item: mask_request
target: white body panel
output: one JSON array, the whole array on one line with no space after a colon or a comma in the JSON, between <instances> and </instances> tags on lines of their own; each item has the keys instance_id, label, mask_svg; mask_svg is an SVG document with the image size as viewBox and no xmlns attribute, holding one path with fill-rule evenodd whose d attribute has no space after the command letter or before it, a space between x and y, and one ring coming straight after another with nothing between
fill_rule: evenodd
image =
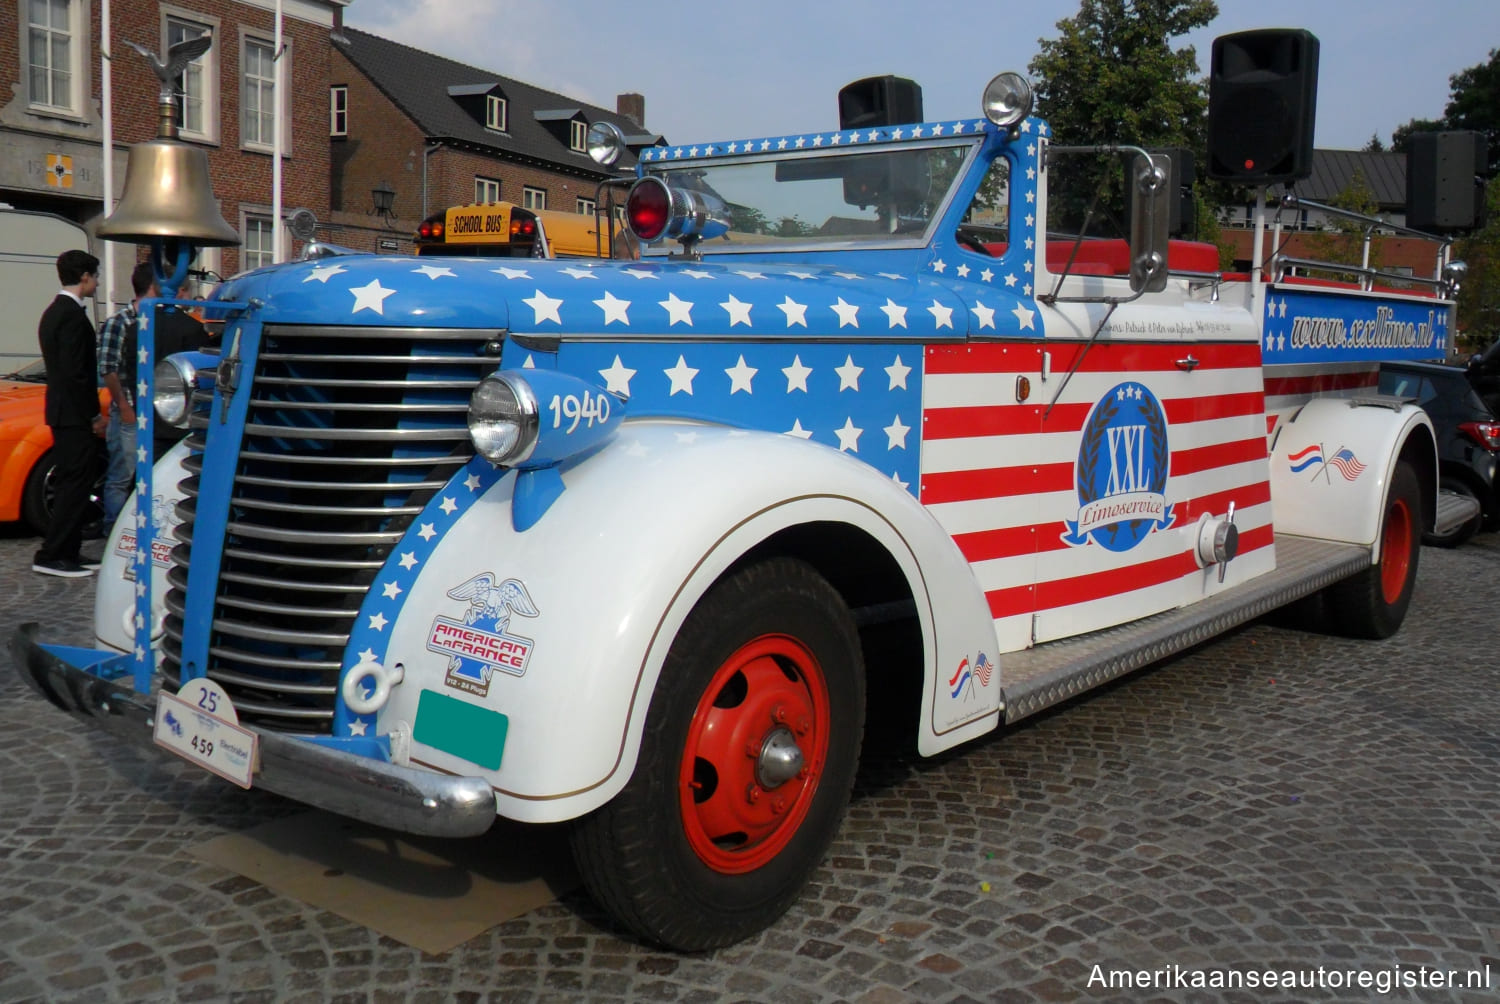
<instances>
[{"instance_id":1,"label":"white body panel","mask_svg":"<svg viewBox=\"0 0 1500 1004\"><path fill-rule=\"evenodd\" d=\"M391 630L386 665L402 664L405 678L379 716L380 732L411 732L423 688L482 704L509 718L502 763L490 776L501 815L536 823L574 817L607 801L628 779L659 670L678 628L706 589L746 552L785 527L820 521L845 523L863 529L893 556L911 588L925 639L921 752L933 753L994 728L999 719L999 680L954 702L941 687L963 661L995 653L990 615L962 557L949 539L907 492L862 462L791 437L677 423L629 422L605 449L564 472L565 491L533 528L517 533L510 518L514 476L503 477L447 530L420 574ZM511 622L532 644L522 676L494 672L483 697L445 687L446 658L426 648L435 616L460 617L466 605L447 593L484 572L521 583L539 614ZM475 765L413 741L410 760L446 771L473 775Z\"/></svg>"}]
</instances>

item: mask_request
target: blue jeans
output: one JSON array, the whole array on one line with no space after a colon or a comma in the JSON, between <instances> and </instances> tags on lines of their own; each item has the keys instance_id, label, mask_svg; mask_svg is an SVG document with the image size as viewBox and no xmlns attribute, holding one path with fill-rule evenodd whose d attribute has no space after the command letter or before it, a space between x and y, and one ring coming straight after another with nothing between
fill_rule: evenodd
<instances>
[{"instance_id":1,"label":"blue jeans","mask_svg":"<svg viewBox=\"0 0 1500 1004\"><path fill-rule=\"evenodd\" d=\"M136 427L134 423L122 423L117 408L111 403L109 423L106 436L108 452L108 463L103 494L103 524L107 532L123 508L132 489L136 467Z\"/></svg>"}]
</instances>

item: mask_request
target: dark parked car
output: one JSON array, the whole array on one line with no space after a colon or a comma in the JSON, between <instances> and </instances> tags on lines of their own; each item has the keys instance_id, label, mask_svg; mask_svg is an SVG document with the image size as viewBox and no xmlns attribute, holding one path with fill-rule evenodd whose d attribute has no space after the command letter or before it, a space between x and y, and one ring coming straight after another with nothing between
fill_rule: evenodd
<instances>
[{"instance_id":1,"label":"dark parked car","mask_svg":"<svg viewBox=\"0 0 1500 1004\"><path fill-rule=\"evenodd\" d=\"M1440 489L1474 497L1480 504L1481 514L1443 535L1427 535L1425 542L1453 548L1469 540L1478 530L1500 527L1500 503L1496 494L1497 465L1500 461L1500 421L1476 392L1464 368L1434 363L1381 363L1379 385L1380 392L1414 400L1431 416L1437 436L1440 462Z\"/></svg>"}]
</instances>

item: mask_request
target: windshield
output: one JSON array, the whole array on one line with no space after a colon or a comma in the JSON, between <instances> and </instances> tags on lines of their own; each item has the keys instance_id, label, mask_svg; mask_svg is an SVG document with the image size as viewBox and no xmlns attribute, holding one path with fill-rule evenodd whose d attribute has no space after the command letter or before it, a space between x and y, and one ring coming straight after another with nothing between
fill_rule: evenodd
<instances>
[{"instance_id":1,"label":"windshield","mask_svg":"<svg viewBox=\"0 0 1500 1004\"><path fill-rule=\"evenodd\" d=\"M820 244L924 239L975 145L957 145L889 148L865 153L849 153L754 162L728 162L651 170L672 186L702 192L722 202L728 214L729 232L703 241L702 251L757 250L769 244L807 246ZM671 249L658 247L659 254Z\"/></svg>"}]
</instances>

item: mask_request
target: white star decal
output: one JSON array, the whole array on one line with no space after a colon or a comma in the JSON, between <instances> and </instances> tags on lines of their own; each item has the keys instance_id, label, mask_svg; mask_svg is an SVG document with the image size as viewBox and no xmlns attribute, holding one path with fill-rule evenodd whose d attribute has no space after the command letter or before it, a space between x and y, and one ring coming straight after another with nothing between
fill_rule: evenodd
<instances>
[{"instance_id":1,"label":"white star decal","mask_svg":"<svg viewBox=\"0 0 1500 1004\"><path fill-rule=\"evenodd\" d=\"M504 277L508 280L519 278L523 278L530 279L529 272L524 269L517 269L509 267L500 267L489 271Z\"/></svg>"},{"instance_id":2,"label":"white star decal","mask_svg":"<svg viewBox=\"0 0 1500 1004\"><path fill-rule=\"evenodd\" d=\"M669 326L682 323L692 327L691 310L694 303L680 299L672 292L667 300L659 301L659 305L669 313Z\"/></svg>"},{"instance_id":3,"label":"white star decal","mask_svg":"<svg viewBox=\"0 0 1500 1004\"><path fill-rule=\"evenodd\" d=\"M396 582L387 582L383 588L383 597L394 599L398 597L402 590Z\"/></svg>"},{"instance_id":4,"label":"white star decal","mask_svg":"<svg viewBox=\"0 0 1500 1004\"><path fill-rule=\"evenodd\" d=\"M892 365L884 368L889 378L889 391L898 388L907 389L906 377L911 371L911 367L904 365L899 354Z\"/></svg>"},{"instance_id":5,"label":"white star decal","mask_svg":"<svg viewBox=\"0 0 1500 1004\"><path fill-rule=\"evenodd\" d=\"M894 328L898 326L906 329L906 307L895 304L891 299L887 298L886 304L879 309L887 315L889 321L888 328Z\"/></svg>"},{"instance_id":6,"label":"white star decal","mask_svg":"<svg viewBox=\"0 0 1500 1004\"><path fill-rule=\"evenodd\" d=\"M650 279L654 280L659 277L655 272L641 269L625 269L621 274L629 275L637 279Z\"/></svg>"},{"instance_id":7,"label":"white star decal","mask_svg":"<svg viewBox=\"0 0 1500 1004\"><path fill-rule=\"evenodd\" d=\"M882 429L888 435L888 449L906 449L906 434L910 431L910 427L903 424L898 414L891 425Z\"/></svg>"},{"instance_id":8,"label":"white star decal","mask_svg":"<svg viewBox=\"0 0 1500 1004\"><path fill-rule=\"evenodd\" d=\"M388 622L382 613L378 613L369 617L369 628L381 632Z\"/></svg>"},{"instance_id":9,"label":"white star decal","mask_svg":"<svg viewBox=\"0 0 1500 1004\"><path fill-rule=\"evenodd\" d=\"M1005 285L1008 287L1014 287L1017 281L1016 275L1012 273L1007 275L1005 278Z\"/></svg>"},{"instance_id":10,"label":"white star decal","mask_svg":"<svg viewBox=\"0 0 1500 1004\"><path fill-rule=\"evenodd\" d=\"M1278 313L1279 318L1283 319L1286 317L1287 307L1287 301L1283 297L1279 304Z\"/></svg>"},{"instance_id":11,"label":"white star decal","mask_svg":"<svg viewBox=\"0 0 1500 1004\"><path fill-rule=\"evenodd\" d=\"M982 281L988 283L992 281L994 273L988 268L986 268L980 273Z\"/></svg>"},{"instance_id":12,"label":"white star decal","mask_svg":"<svg viewBox=\"0 0 1500 1004\"><path fill-rule=\"evenodd\" d=\"M969 275L971 270L967 264L962 264L956 269L956 274L961 278L965 278Z\"/></svg>"},{"instance_id":13,"label":"white star decal","mask_svg":"<svg viewBox=\"0 0 1500 1004\"><path fill-rule=\"evenodd\" d=\"M787 394L795 390L808 391L807 378L813 370L803 365L800 360L800 355L796 355L791 366L781 369L788 381Z\"/></svg>"},{"instance_id":14,"label":"white star decal","mask_svg":"<svg viewBox=\"0 0 1500 1004\"><path fill-rule=\"evenodd\" d=\"M563 273L570 275L577 279L598 279L597 275L589 269L585 268L571 267L559 270Z\"/></svg>"},{"instance_id":15,"label":"white star decal","mask_svg":"<svg viewBox=\"0 0 1500 1004\"><path fill-rule=\"evenodd\" d=\"M681 274L688 276L694 279L714 279L713 273L695 269L684 269Z\"/></svg>"},{"instance_id":16,"label":"white star decal","mask_svg":"<svg viewBox=\"0 0 1500 1004\"><path fill-rule=\"evenodd\" d=\"M729 313L731 328L737 324L743 324L751 327L750 312L753 305L739 301L731 294L726 301L719 305Z\"/></svg>"},{"instance_id":17,"label":"white star decal","mask_svg":"<svg viewBox=\"0 0 1500 1004\"><path fill-rule=\"evenodd\" d=\"M149 356L147 349L143 347L138 349L137 355L138 359L138 364L143 365L147 363Z\"/></svg>"},{"instance_id":18,"label":"white star decal","mask_svg":"<svg viewBox=\"0 0 1500 1004\"><path fill-rule=\"evenodd\" d=\"M742 390L748 394L753 394L751 382L758 370L747 365L743 355L740 355L735 367L726 369L725 373L731 378L731 395Z\"/></svg>"},{"instance_id":19,"label":"white star decal","mask_svg":"<svg viewBox=\"0 0 1500 1004\"><path fill-rule=\"evenodd\" d=\"M976 301L975 305L970 309L975 315L978 320L978 324L980 328L995 328L993 317L995 312L993 308L989 308L982 304L982 302Z\"/></svg>"},{"instance_id":20,"label":"white star decal","mask_svg":"<svg viewBox=\"0 0 1500 1004\"><path fill-rule=\"evenodd\" d=\"M366 721L356 719L348 723L351 736L365 736L367 727Z\"/></svg>"},{"instance_id":21,"label":"white star decal","mask_svg":"<svg viewBox=\"0 0 1500 1004\"><path fill-rule=\"evenodd\" d=\"M839 451L858 453L858 439L864 430L853 426L851 416L846 421L845 426L834 431L839 440Z\"/></svg>"},{"instance_id":22,"label":"white star decal","mask_svg":"<svg viewBox=\"0 0 1500 1004\"><path fill-rule=\"evenodd\" d=\"M606 291L603 298L594 300L594 304L603 310L605 325L618 321L623 324L629 326L627 311L631 301L615 298L611 292Z\"/></svg>"},{"instance_id":23,"label":"white star decal","mask_svg":"<svg viewBox=\"0 0 1500 1004\"><path fill-rule=\"evenodd\" d=\"M600 376L606 379L607 390L625 397L630 397L630 381L637 371L623 366L620 356L616 355L610 368L598 371Z\"/></svg>"},{"instance_id":24,"label":"white star decal","mask_svg":"<svg viewBox=\"0 0 1500 1004\"><path fill-rule=\"evenodd\" d=\"M450 277L456 277L456 273L446 266L422 265L415 269L411 270L414 274L423 274L435 281L437 278L445 276Z\"/></svg>"},{"instance_id":25,"label":"white star decal","mask_svg":"<svg viewBox=\"0 0 1500 1004\"><path fill-rule=\"evenodd\" d=\"M812 432L802 427L800 423L800 418L794 420L794 427L783 434L806 440L812 436Z\"/></svg>"},{"instance_id":26,"label":"white star decal","mask_svg":"<svg viewBox=\"0 0 1500 1004\"><path fill-rule=\"evenodd\" d=\"M430 541L436 534L433 523L425 523L420 525L418 536L425 541Z\"/></svg>"},{"instance_id":27,"label":"white star decal","mask_svg":"<svg viewBox=\"0 0 1500 1004\"><path fill-rule=\"evenodd\" d=\"M841 271L837 271L833 275L850 280L857 280L861 278L859 274L855 273Z\"/></svg>"},{"instance_id":28,"label":"white star decal","mask_svg":"<svg viewBox=\"0 0 1500 1004\"><path fill-rule=\"evenodd\" d=\"M733 270L738 274L744 277L748 280L761 279L765 278L764 273L756 271L744 270Z\"/></svg>"},{"instance_id":29,"label":"white star decal","mask_svg":"<svg viewBox=\"0 0 1500 1004\"><path fill-rule=\"evenodd\" d=\"M864 369L854 364L851 356L846 356L846 362L833 370L840 376L840 385L839 390L852 389L857 392L859 391L858 380Z\"/></svg>"},{"instance_id":30,"label":"white star decal","mask_svg":"<svg viewBox=\"0 0 1500 1004\"><path fill-rule=\"evenodd\" d=\"M383 316L383 303L385 299L394 294L396 290L383 288L377 278L363 287L352 288L348 291L355 297L355 304L351 313L357 313L363 310L368 309Z\"/></svg>"},{"instance_id":31,"label":"white star decal","mask_svg":"<svg viewBox=\"0 0 1500 1004\"><path fill-rule=\"evenodd\" d=\"M458 508L455 498L445 496L439 507L446 515L452 515Z\"/></svg>"},{"instance_id":32,"label":"white star decal","mask_svg":"<svg viewBox=\"0 0 1500 1004\"><path fill-rule=\"evenodd\" d=\"M464 483L466 488L472 492L477 490L481 483L481 479L475 474L470 473L465 479Z\"/></svg>"},{"instance_id":33,"label":"white star decal","mask_svg":"<svg viewBox=\"0 0 1500 1004\"><path fill-rule=\"evenodd\" d=\"M938 301L934 299L932 305L926 309L935 317L935 328L953 328L951 317L953 309L945 306Z\"/></svg>"},{"instance_id":34,"label":"white star decal","mask_svg":"<svg viewBox=\"0 0 1500 1004\"><path fill-rule=\"evenodd\" d=\"M776 306L785 314L788 329L795 324L807 327L805 317L806 305L792 301L790 297L786 296L783 303Z\"/></svg>"},{"instance_id":35,"label":"white star decal","mask_svg":"<svg viewBox=\"0 0 1500 1004\"><path fill-rule=\"evenodd\" d=\"M687 365L684 357L680 354L679 359L674 367L663 371L671 383L669 397L681 392L685 393L691 396L693 392L692 381L699 371Z\"/></svg>"},{"instance_id":36,"label":"white star decal","mask_svg":"<svg viewBox=\"0 0 1500 1004\"><path fill-rule=\"evenodd\" d=\"M789 270L786 274L800 279L807 280L816 278L816 274L793 270Z\"/></svg>"},{"instance_id":37,"label":"white star decal","mask_svg":"<svg viewBox=\"0 0 1500 1004\"><path fill-rule=\"evenodd\" d=\"M563 300L550 298L538 288L533 297L521 300L534 310L534 324L539 324L545 320L549 320L561 324L558 308L562 305Z\"/></svg>"},{"instance_id":38,"label":"white star decal","mask_svg":"<svg viewBox=\"0 0 1500 1004\"><path fill-rule=\"evenodd\" d=\"M1028 329L1035 330L1034 321L1034 311L1030 310L1023 306L1019 306L1011 311L1016 317L1022 330Z\"/></svg>"},{"instance_id":39,"label":"white star decal","mask_svg":"<svg viewBox=\"0 0 1500 1004\"><path fill-rule=\"evenodd\" d=\"M137 448L136 454L138 463L144 463L147 456L147 452L146 447L142 446Z\"/></svg>"},{"instance_id":40,"label":"white star decal","mask_svg":"<svg viewBox=\"0 0 1500 1004\"><path fill-rule=\"evenodd\" d=\"M529 352L526 358L522 365L522 369L535 369L534 356Z\"/></svg>"},{"instance_id":41,"label":"white star decal","mask_svg":"<svg viewBox=\"0 0 1500 1004\"><path fill-rule=\"evenodd\" d=\"M832 307L839 317L839 327L851 326L857 328L859 327L857 320L858 306L848 304L840 296Z\"/></svg>"},{"instance_id":42,"label":"white star decal","mask_svg":"<svg viewBox=\"0 0 1500 1004\"><path fill-rule=\"evenodd\" d=\"M403 552L399 562L402 568L409 571L419 563L413 551Z\"/></svg>"},{"instance_id":43,"label":"white star decal","mask_svg":"<svg viewBox=\"0 0 1500 1004\"><path fill-rule=\"evenodd\" d=\"M944 273L946 270L946 263L941 259L937 259L931 263L931 268L937 273Z\"/></svg>"},{"instance_id":44,"label":"white star decal","mask_svg":"<svg viewBox=\"0 0 1500 1004\"><path fill-rule=\"evenodd\" d=\"M329 278L347 271L342 265L337 264L315 266L303 280L304 283L316 280L326 285Z\"/></svg>"}]
</instances>

